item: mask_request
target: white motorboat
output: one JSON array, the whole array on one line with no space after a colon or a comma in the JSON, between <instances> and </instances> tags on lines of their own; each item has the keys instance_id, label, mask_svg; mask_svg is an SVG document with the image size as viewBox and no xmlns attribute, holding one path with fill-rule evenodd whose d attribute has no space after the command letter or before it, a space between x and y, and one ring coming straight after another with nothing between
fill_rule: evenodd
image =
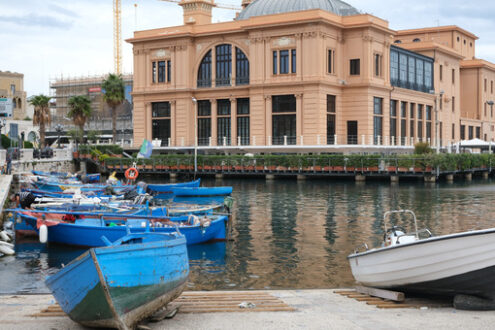
<instances>
[{"instance_id":1,"label":"white motorboat","mask_svg":"<svg viewBox=\"0 0 495 330\"><path fill-rule=\"evenodd\" d=\"M434 237L428 229L418 230L416 217L413 211L405 210L385 212L384 223L385 229L384 242L380 248L368 249L366 245L364 251L355 250L348 258L354 278L360 283L366 286L419 293L446 295L452 296L463 295L472 296L487 299L493 303L495 299L495 228ZM412 215L414 219L415 231L408 233L401 227L394 226L387 229L387 219L391 214L408 213Z\"/></svg>"}]
</instances>

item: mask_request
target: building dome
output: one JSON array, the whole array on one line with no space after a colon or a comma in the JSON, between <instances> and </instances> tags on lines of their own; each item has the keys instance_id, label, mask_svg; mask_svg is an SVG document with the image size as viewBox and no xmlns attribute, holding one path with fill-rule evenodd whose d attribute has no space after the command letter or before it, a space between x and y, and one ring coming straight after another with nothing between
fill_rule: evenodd
<instances>
[{"instance_id":1,"label":"building dome","mask_svg":"<svg viewBox=\"0 0 495 330\"><path fill-rule=\"evenodd\" d=\"M358 10L352 6L340 0L253 0L246 8L242 10L237 19L240 20L247 19L252 17L276 14L308 10L317 9L323 10L342 16L348 16L360 14Z\"/></svg>"}]
</instances>

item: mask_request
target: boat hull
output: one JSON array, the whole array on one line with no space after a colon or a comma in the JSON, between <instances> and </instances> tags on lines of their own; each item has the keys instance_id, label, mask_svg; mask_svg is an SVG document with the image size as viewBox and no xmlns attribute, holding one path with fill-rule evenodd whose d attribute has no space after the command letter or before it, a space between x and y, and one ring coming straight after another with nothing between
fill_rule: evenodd
<instances>
[{"instance_id":1,"label":"boat hull","mask_svg":"<svg viewBox=\"0 0 495 330\"><path fill-rule=\"evenodd\" d=\"M120 226L82 225L66 223L58 223L60 224L48 227L48 242L69 245L91 247L99 247L104 245L101 236L107 237L110 241L114 241L123 237L127 234L126 226ZM185 236L188 245L198 244L213 240L226 240L226 223L229 219L225 216L220 216L216 219L207 227L195 226L179 227L180 232ZM157 227L150 230L159 233L171 233L176 232L175 227ZM21 214L21 217L26 219L27 224L36 228L36 224L37 220L35 218L27 217ZM147 229L143 227L130 227L130 233L143 233Z\"/></svg>"},{"instance_id":2,"label":"boat hull","mask_svg":"<svg viewBox=\"0 0 495 330\"><path fill-rule=\"evenodd\" d=\"M86 326L95 327L110 327L122 329L132 328L137 322L179 296L185 287L189 271L187 251L184 237L180 237L170 241L162 241L144 244L134 244L92 249L82 255L57 273L46 280L46 284L52 291L57 301L72 320Z\"/></svg>"},{"instance_id":3,"label":"boat hull","mask_svg":"<svg viewBox=\"0 0 495 330\"><path fill-rule=\"evenodd\" d=\"M180 197L191 197L212 196L227 196L232 194L233 188L231 187L173 187L171 190L174 195Z\"/></svg>"},{"instance_id":4,"label":"boat hull","mask_svg":"<svg viewBox=\"0 0 495 330\"><path fill-rule=\"evenodd\" d=\"M495 229L435 237L411 243L378 249L348 256L352 272L357 282L374 287L401 290L407 292L447 295L466 294L495 299Z\"/></svg>"}]
</instances>

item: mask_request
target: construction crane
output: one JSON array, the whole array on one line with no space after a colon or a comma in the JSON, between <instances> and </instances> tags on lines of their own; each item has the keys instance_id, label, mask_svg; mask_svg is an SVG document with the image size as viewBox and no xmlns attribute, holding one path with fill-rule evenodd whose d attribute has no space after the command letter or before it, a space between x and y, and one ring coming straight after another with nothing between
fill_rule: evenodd
<instances>
[{"instance_id":1,"label":"construction crane","mask_svg":"<svg viewBox=\"0 0 495 330\"><path fill-rule=\"evenodd\" d=\"M216 7L222 9L226 9L231 10L238 11L242 10L242 8L238 6L232 5L227 4L217 3L213 0L211 0L212 4ZM159 0L162 1L176 3L178 4L182 2L182 0Z\"/></svg>"},{"instance_id":2,"label":"construction crane","mask_svg":"<svg viewBox=\"0 0 495 330\"><path fill-rule=\"evenodd\" d=\"M121 0L113 0L113 27L114 49L114 73L118 75L122 74L122 39L121 34L122 36L121 25Z\"/></svg>"}]
</instances>

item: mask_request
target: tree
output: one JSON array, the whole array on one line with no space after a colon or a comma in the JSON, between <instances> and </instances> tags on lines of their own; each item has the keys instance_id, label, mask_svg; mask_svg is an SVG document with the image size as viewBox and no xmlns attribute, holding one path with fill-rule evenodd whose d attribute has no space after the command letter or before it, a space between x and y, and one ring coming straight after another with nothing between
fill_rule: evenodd
<instances>
[{"instance_id":1,"label":"tree","mask_svg":"<svg viewBox=\"0 0 495 330\"><path fill-rule=\"evenodd\" d=\"M33 96L29 99L29 103L34 106L33 125L39 125L40 139L40 147L45 147L45 128L51 121L51 116L49 106L50 97L45 95L41 94Z\"/></svg>"},{"instance_id":2,"label":"tree","mask_svg":"<svg viewBox=\"0 0 495 330\"><path fill-rule=\"evenodd\" d=\"M116 143L116 135L117 107L121 105L125 101L124 82L122 76L114 74L109 74L106 80L104 80L102 84L102 88L104 91L104 100L111 109L112 119L112 125L113 143Z\"/></svg>"},{"instance_id":3,"label":"tree","mask_svg":"<svg viewBox=\"0 0 495 330\"><path fill-rule=\"evenodd\" d=\"M79 127L80 134L81 140L84 135L84 126L87 120L91 115L92 111L91 102L88 96L84 95L78 96L73 96L68 100L68 104L70 109L68 113L68 117L72 119L74 124Z\"/></svg>"}]
</instances>

